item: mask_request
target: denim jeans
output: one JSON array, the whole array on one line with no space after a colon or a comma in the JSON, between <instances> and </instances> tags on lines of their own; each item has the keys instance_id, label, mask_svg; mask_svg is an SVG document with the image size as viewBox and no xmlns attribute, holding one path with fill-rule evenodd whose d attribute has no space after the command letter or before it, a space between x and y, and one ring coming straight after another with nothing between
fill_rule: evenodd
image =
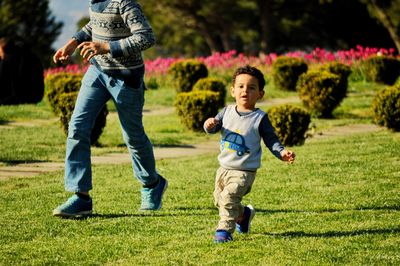
<instances>
[{"instance_id":1,"label":"denim jeans","mask_svg":"<svg viewBox=\"0 0 400 266\"><path fill-rule=\"evenodd\" d=\"M144 186L152 185L157 182L159 178L155 168L155 162L152 145L144 130L142 120L142 114L144 102L144 93L143 72L139 72L137 81L135 87L128 86L123 79L114 78L107 74L102 72L94 66L90 66L83 78L82 83L71 119L69 126L66 148L65 171L65 190L72 192L86 192L92 189L92 180L90 142L91 131L97 116L100 111L110 98L114 101L118 114L122 130L123 138L128 148L132 161L133 170L136 177Z\"/></svg>"}]
</instances>

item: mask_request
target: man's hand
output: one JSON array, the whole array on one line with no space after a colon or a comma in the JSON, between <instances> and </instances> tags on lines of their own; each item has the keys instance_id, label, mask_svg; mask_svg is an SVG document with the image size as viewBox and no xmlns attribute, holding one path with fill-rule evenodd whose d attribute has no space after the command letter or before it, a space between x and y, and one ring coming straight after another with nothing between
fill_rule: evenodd
<instances>
[{"instance_id":1,"label":"man's hand","mask_svg":"<svg viewBox=\"0 0 400 266\"><path fill-rule=\"evenodd\" d=\"M292 151L287 150L283 150L282 152L281 150L281 157L283 161L286 161L290 163L290 164L294 162L295 158L295 153Z\"/></svg>"}]
</instances>

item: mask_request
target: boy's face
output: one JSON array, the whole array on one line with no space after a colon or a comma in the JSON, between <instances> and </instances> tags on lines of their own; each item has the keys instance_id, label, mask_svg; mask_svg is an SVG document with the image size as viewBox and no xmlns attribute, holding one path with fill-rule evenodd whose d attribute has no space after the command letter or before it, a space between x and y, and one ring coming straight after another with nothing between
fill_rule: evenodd
<instances>
[{"instance_id":1,"label":"boy's face","mask_svg":"<svg viewBox=\"0 0 400 266\"><path fill-rule=\"evenodd\" d=\"M242 111L249 111L254 110L257 101L264 96L264 91L260 90L258 81L255 77L248 74L241 74L236 77L235 83L233 87L231 87L231 95L235 98L238 109Z\"/></svg>"}]
</instances>

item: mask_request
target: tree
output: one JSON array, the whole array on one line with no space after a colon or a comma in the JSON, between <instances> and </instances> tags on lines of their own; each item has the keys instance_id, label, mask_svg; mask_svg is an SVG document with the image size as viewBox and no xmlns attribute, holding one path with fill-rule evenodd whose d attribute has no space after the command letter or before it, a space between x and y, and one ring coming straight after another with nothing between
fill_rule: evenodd
<instances>
[{"instance_id":1,"label":"tree","mask_svg":"<svg viewBox=\"0 0 400 266\"><path fill-rule=\"evenodd\" d=\"M49 0L38 0L34 1L30 0L0 0L0 37L6 37L22 44L25 49L31 49L41 60L45 67L49 65L54 51L52 50L51 46L61 32L62 23L56 21L54 16L50 12L48 4Z\"/></svg>"},{"instance_id":2,"label":"tree","mask_svg":"<svg viewBox=\"0 0 400 266\"><path fill-rule=\"evenodd\" d=\"M399 53L400 53L400 38L399 34L400 28L400 0L359 0L363 3L366 4L370 14L374 17L385 27L393 41Z\"/></svg>"}]
</instances>

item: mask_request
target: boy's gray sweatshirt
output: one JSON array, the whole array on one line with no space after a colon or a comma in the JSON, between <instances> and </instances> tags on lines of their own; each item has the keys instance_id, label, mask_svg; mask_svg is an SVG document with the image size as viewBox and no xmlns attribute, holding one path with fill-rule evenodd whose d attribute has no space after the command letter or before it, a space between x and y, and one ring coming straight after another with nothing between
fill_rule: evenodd
<instances>
[{"instance_id":1,"label":"boy's gray sweatshirt","mask_svg":"<svg viewBox=\"0 0 400 266\"><path fill-rule=\"evenodd\" d=\"M220 148L221 152L218 157L219 162L221 166L227 169L231 169L251 171L255 171L260 167L261 161L261 155L262 151L260 143L262 138L265 144L269 149L277 158L281 158L280 153L284 148L275 133L266 113L259 109L249 113L238 113L234 104L226 107L215 117L219 122L215 128L205 132L212 134L220 130L221 134Z\"/></svg>"}]
</instances>

